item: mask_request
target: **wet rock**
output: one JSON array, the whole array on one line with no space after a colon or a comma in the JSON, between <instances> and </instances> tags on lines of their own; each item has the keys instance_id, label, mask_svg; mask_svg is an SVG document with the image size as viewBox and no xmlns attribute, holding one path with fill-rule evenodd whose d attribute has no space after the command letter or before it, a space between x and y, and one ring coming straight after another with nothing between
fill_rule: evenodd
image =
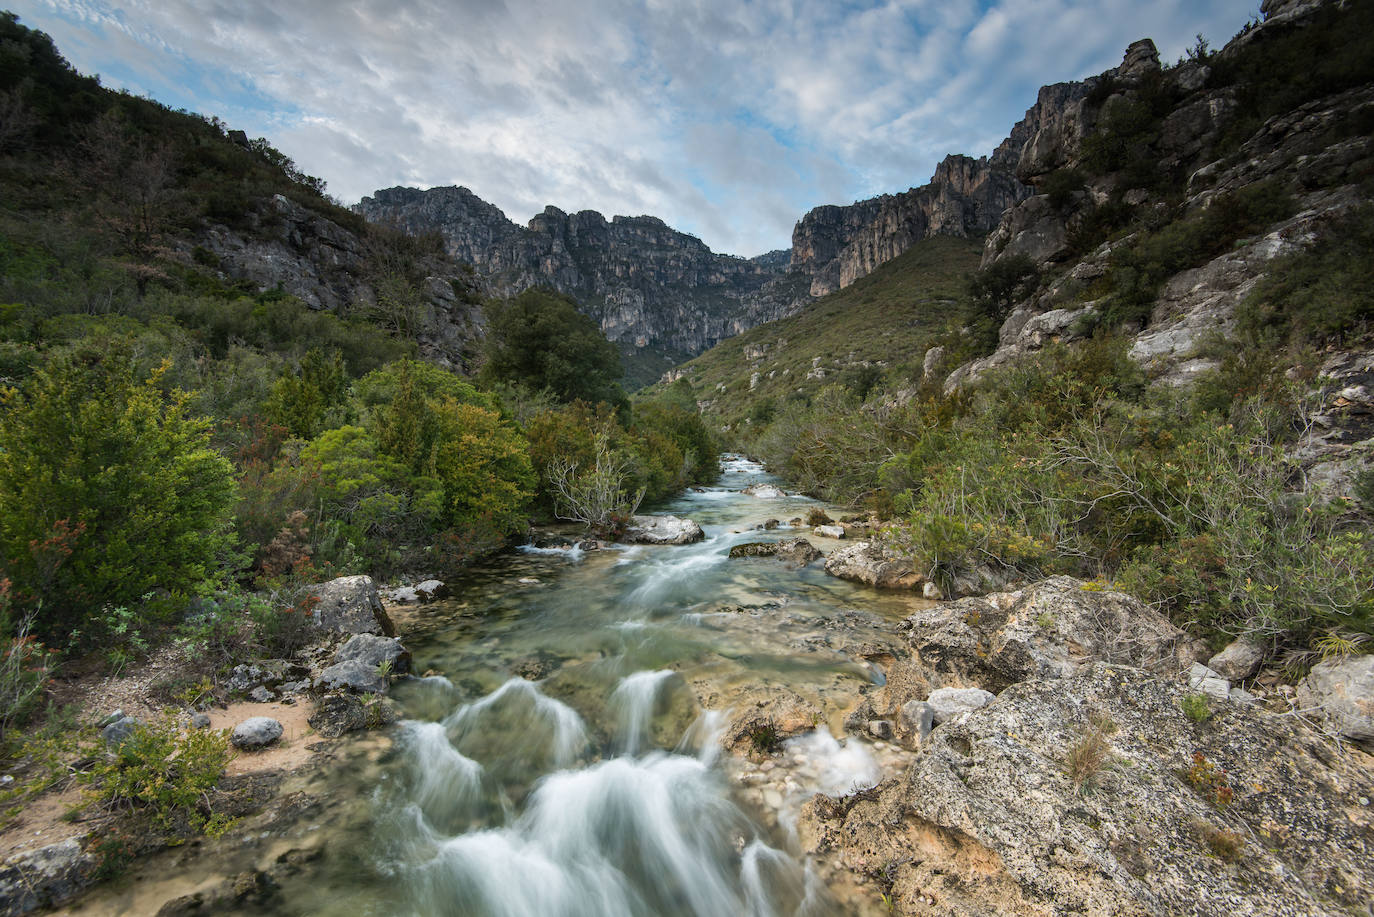
<instances>
[{"instance_id":1,"label":"wet rock","mask_svg":"<svg viewBox=\"0 0 1374 917\"><path fill-rule=\"evenodd\" d=\"M1194 662L1190 667L1187 674L1189 687L1219 700L1227 700L1230 693L1230 682L1203 664Z\"/></svg>"},{"instance_id":2,"label":"wet rock","mask_svg":"<svg viewBox=\"0 0 1374 917\"><path fill-rule=\"evenodd\" d=\"M313 610L312 617L321 629L339 633L396 635L395 629L382 604L376 584L370 576L359 575L339 578L317 586L318 603Z\"/></svg>"},{"instance_id":3,"label":"wet rock","mask_svg":"<svg viewBox=\"0 0 1374 917\"><path fill-rule=\"evenodd\" d=\"M355 659L333 664L322 671L319 682L324 689L344 689L361 693L385 693L389 685L388 680L375 665L369 665Z\"/></svg>"},{"instance_id":4,"label":"wet rock","mask_svg":"<svg viewBox=\"0 0 1374 917\"><path fill-rule=\"evenodd\" d=\"M244 750L256 750L267 747L279 740L284 731L281 722L269 717L251 717L237 724L231 732L230 741L235 747Z\"/></svg>"},{"instance_id":5,"label":"wet rock","mask_svg":"<svg viewBox=\"0 0 1374 917\"><path fill-rule=\"evenodd\" d=\"M395 604L418 604L421 600L421 596L415 588L408 586L402 586L394 589L390 592L389 597L390 601Z\"/></svg>"},{"instance_id":6,"label":"wet rock","mask_svg":"<svg viewBox=\"0 0 1374 917\"><path fill-rule=\"evenodd\" d=\"M744 488L741 493L763 499L776 499L785 497L786 495L784 491L774 485L768 484L755 484Z\"/></svg>"},{"instance_id":7,"label":"wet rock","mask_svg":"<svg viewBox=\"0 0 1374 917\"><path fill-rule=\"evenodd\" d=\"M384 667L387 673L394 675L409 672L411 663L411 654L401 643L399 639L394 637L384 637L371 634L359 634L352 637L334 653L334 663L341 663L355 661L379 671Z\"/></svg>"},{"instance_id":8,"label":"wet rock","mask_svg":"<svg viewBox=\"0 0 1374 917\"><path fill-rule=\"evenodd\" d=\"M1258 670L1266 655L1265 647L1255 642L1240 638L1229 644L1207 662L1207 667L1229 681L1240 681L1250 677Z\"/></svg>"},{"instance_id":9,"label":"wet rock","mask_svg":"<svg viewBox=\"0 0 1374 917\"><path fill-rule=\"evenodd\" d=\"M541 650L531 655L512 661L511 666L512 674L530 681L537 681L546 677L558 668L564 661L559 657L546 651Z\"/></svg>"},{"instance_id":10,"label":"wet rock","mask_svg":"<svg viewBox=\"0 0 1374 917\"><path fill-rule=\"evenodd\" d=\"M624 540L629 543L664 545L678 545L691 543L704 539L704 533L700 526L692 520L669 515L635 515L630 526L625 533Z\"/></svg>"},{"instance_id":11,"label":"wet rock","mask_svg":"<svg viewBox=\"0 0 1374 917\"><path fill-rule=\"evenodd\" d=\"M730 549L729 556L733 558L746 557L775 557L792 565L803 566L824 555L803 537L779 542L755 542L736 545Z\"/></svg>"},{"instance_id":12,"label":"wet rock","mask_svg":"<svg viewBox=\"0 0 1374 917\"><path fill-rule=\"evenodd\" d=\"M914 571L910 561L886 550L874 541L859 541L833 551L826 557L825 570L830 575L882 588L912 589L925 579Z\"/></svg>"},{"instance_id":13,"label":"wet rock","mask_svg":"<svg viewBox=\"0 0 1374 917\"><path fill-rule=\"evenodd\" d=\"M131 716L122 716L121 718L105 726L101 731L101 737L107 745L118 746L131 737L140 724L138 720Z\"/></svg>"},{"instance_id":14,"label":"wet rock","mask_svg":"<svg viewBox=\"0 0 1374 917\"><path fill-rule=\"evenodd\" d=\"M1374 655L1364 655L1320 663L1314 666L1298 688L1298 699L1303 708L1321 711L1342 736L1362 742L1374 742Z\"/></svg>"},{"instance_id":15,"label":"wet rock","mask_svg":"<svg viewBox=\"0 0 1374 917\"><path fill-rule=\"evenodd\" d=\"M356 695L335 693L325 695L319 699L313 712L307 721L314 730L325 738L335 738L351 732L378 727L398 721L400 714L394 703L387 698L373 697L365 701Z\"/></svg>"},{"instance_id":16,"label":"wet rock","mask_svg":"<svg viewBox=\"0 0 1374 917\"><path fill-rule=\"evenodd\" d=\"M960 715L987 705L996 698L991 692L978 688L941 688L931 692L926 702L931 709L934 722L940 724L956 718Z\"/></svg>"},{"instance_id":17,"label":"wet rock","mask_svg":"<svg viewBox=\"0 0 1374 917\"><path fill-rule=\"evenodd\" d=\"M820 525L813 528L814 533L821 536L837 539L841 539L845 537L846 531L844 527L840 525Z\"/></svg>"},{"instance_id":18,"label":"wet rock","mask_svg":"<svg viewBox=\"0 0 1374 917\"><path fill-rule=\"evenodd\" d=\"M898 629L907 636L912 658L940 686L974 685L998 693L1008 685L1030 678L1064 676L1091 660L1122 662L1172 675L1180 669L1178 654L1185 643L1182 632L1157 612L1132 597L1059 575L1016 591L961 599L920 610L905 619Z\"/></svg>"},{"instance_id":19,"label":"wet rock","mask_svg":"<svg viewBox=\"0 0 1374 917\"><path fill-rule=\"evenodd\" d=\"M735 754L765 753L773 750L772 746L784 739L814 729L822 719L819 709L795 693L768 689L757 689L747 693L738 700L720 742L723 748Z\"/></svg>"},{"instance_id":20,"label":"wet rock","mask_svg":"<svg viewBox=\"0 0 1374 917\"><path fill-rule=\"evenodd\" d=\"M1328 915L1363 912L1374 895L1374 871L1369 870L1369 809L1358 800L1374 798L1374 778L1359 751L1341 752L1294 717L1270 714L1256 708L1225 704L1202 728L1183 715L1178 702L1186 689L1177 680L1119 666L1090 663L1061 678L1033 679L1010 687L992 704L933 730L905 773L839 803L818 797L804 807L798 826L802 851L814 858L824 879L855 884L883 869L895 913L952 915L1177 914L1223 917L1239 914ZM1110 723L1107 765L1078 783L1067 773L1066 755L1087 733ZM1196 752L1212 766L1213 778L1195 785L1187 779ZM1239 845L1234 865L1221 860L1209 837ZM1229 806L1215 803L1218 782L1233 794Z\"/></svg>"},{"instance_id":21,"label":"wet rock","mask_svg":"<svg viewBox=\"0 0 1374 917\"><path fill-rule=\"evenodd\" d=\"M0 914L11 915L26 914L40 909L58 906L69 900L91 883L96 861L83 851L79 839L73 838L10 857L0 868Z\"/></svg>"}]
</instances>

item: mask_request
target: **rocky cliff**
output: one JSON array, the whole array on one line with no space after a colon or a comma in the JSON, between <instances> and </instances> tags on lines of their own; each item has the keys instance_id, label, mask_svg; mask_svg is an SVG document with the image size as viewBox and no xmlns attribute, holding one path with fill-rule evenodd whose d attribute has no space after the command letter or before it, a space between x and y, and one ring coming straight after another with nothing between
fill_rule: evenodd
<instances>
[{"instance_id":1,"label":"rocky cliff","mask_svg":"<svg viewBox=\"0 0 1374 917\"><path fill-rule=\"evenodd\" d=\"M1031 194L1012 174L1027 129L1023 121L990 157L948 156L939 164L929 184L897 194L886 195L845 206L826 205L809 211L795 226L790 264L792 271L810 278L809 294L816 298L847 286L931 235L980 238L998 224L1004 210Z\"/></svg>"},{"instance_id":2,"label":"rocky cliff","mask_svg":"<svg viewBox=\"0 0 1374 917\"><path fill-rule=\"evenodd\" d=\"M677 231L653 216L606 218L594 210L570 214L550 205L522 228L464 187L422 190L407 188L383 189L364 199L357 209L370 220L393 225L413 234L439 232L450 255L474 265L498 295L511 295L537 285L547 285L574 296L599 323L609 339L638 347L692 355L754 324L775 318L792 305L791 298L763 292L764 285L785 275L786 259L776 251L751 260L715 253L697 238Z\"/></svg>"}]
</instances>

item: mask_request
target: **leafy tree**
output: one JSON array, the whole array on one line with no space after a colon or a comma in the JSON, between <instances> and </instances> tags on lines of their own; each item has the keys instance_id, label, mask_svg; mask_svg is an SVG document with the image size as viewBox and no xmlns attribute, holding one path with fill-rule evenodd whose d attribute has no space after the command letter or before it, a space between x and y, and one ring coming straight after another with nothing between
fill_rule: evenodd
<instances>
[{"instance_id":1,"label":"leafy tree","mask_svg":"<svg viewBox=\"0 0 1374 917\"><path fill-rule=\"evenodd\" d=\"M578 311L575 301L555 291L538 288L529 290L509 301L488 306L487 362L481 374L487 381L518 383L537 389L546 388L563 401L585 400L592 403L603 401L618 405L626 401L618 381L622 373L619 350L604 337L594 320Z\"/></svg>"},{"instance_id":2,"label":"leafy tree","mask_svg":"<svg viewBox=\"0 0 1374 917\"><path fill-rule=\"evenodd\" d=\"M348 378L341 354L336 350L328 357L318 348L313 348L301 359L298 373L288 370L281 375L275 384L265 406L265 413L269 420L284 427L294 436L306 439L314 437L326 427L326 421L341 413L348 393Z\"/></svg>"},{"instance_id":3,"label":"leafy tree","mask_svg":"<svg viewBox=\"0 0 1374 917\"><path fill-rule=\"evenodd\" d=\"M104 606L134 605L148 592L188 593L216 578L219 561L233 543L230 521L236 495L230 462L209 448L209 420L189 415L185 393L163 394L159 385L167 364L141 381L125 348L117 347L104 354L88 349L56 358L37 372L22 392L6 388L0 398L0 560L21 604L37 612L34 631L47 641L66 643L88 614Z\"/></svg>"}]
</instances>

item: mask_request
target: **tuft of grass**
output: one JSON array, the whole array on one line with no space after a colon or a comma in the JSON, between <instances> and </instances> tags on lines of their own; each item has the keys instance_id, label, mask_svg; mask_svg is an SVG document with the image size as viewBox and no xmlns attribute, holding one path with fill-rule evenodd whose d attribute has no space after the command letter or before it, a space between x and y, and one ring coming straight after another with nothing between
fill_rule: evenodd
<instances>
[{"instance_id":1,"label":"tuft of grass","mask_svg":"<svg viewBox=\"0 0 1374 917\"><path fill-rule=\"evenodd\" d=\"M752 749L756 752L762 754L772 754L778 750L781 744L781 737L772 721L755 726L749 730L748 735Z\"/></svg>"},{"instance_id":2,"label":"tuft of grass","mask_svg":"<svg viewBox=\"0 0 1374 917\"><path fill-rule=\"evenodd\" d=\"M1197 693L1183 696L1179 701L1180 710L1192 721L1199 724L1205 721L1212 715L1206 695Z\"/></svg>"},{"instance_id":3,"label":"tuft of grass","mask_svg":"<svg viewBox=\"0 0 1374 917\"><path fill-rule=\"evenodd\" d=\"M1198 818L1193 826L1197 835L1211 854L1227 863L1237 863L1243 858L1245 849L1245 840L1242 834L1217 827Z\"/></svg>"},{"instance_id":4,"label":"tuft of grass","mask_svg":"<svg viewBox=\"0 0 1374 917\"><path fill-rule=\"evenodd\" d=\"M1091 728L1070 747L1065 757L1065 770L1079 794L1088 792L1093 785L1095 779L1108 759L1111 747L1107 737L1099 728Z\"/></svg>"}]
</instances>

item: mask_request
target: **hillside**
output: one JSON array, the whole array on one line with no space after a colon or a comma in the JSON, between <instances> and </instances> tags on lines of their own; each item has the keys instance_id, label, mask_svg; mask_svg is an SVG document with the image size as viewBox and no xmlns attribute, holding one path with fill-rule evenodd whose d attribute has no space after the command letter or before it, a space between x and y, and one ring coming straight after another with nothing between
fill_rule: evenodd
<instances>
[{"instance_id":1,"label":"hillside","mask_svg":"<svg viewBox=\"0 0 1374 917\"><path fill-rule=\"evenodd\" d=\"M674 369L642 394L650 397L670 391L676 396L691 395L704 415L726 432L763 423L789 401L806 401L828 383L871 388L879 378L919 378L924 353L964 313L967 275L977 268L982 242L938 235L919 242L900 255L842 289L818 299L796 315L750 329Z\"/></svg>"}]
</instances>

